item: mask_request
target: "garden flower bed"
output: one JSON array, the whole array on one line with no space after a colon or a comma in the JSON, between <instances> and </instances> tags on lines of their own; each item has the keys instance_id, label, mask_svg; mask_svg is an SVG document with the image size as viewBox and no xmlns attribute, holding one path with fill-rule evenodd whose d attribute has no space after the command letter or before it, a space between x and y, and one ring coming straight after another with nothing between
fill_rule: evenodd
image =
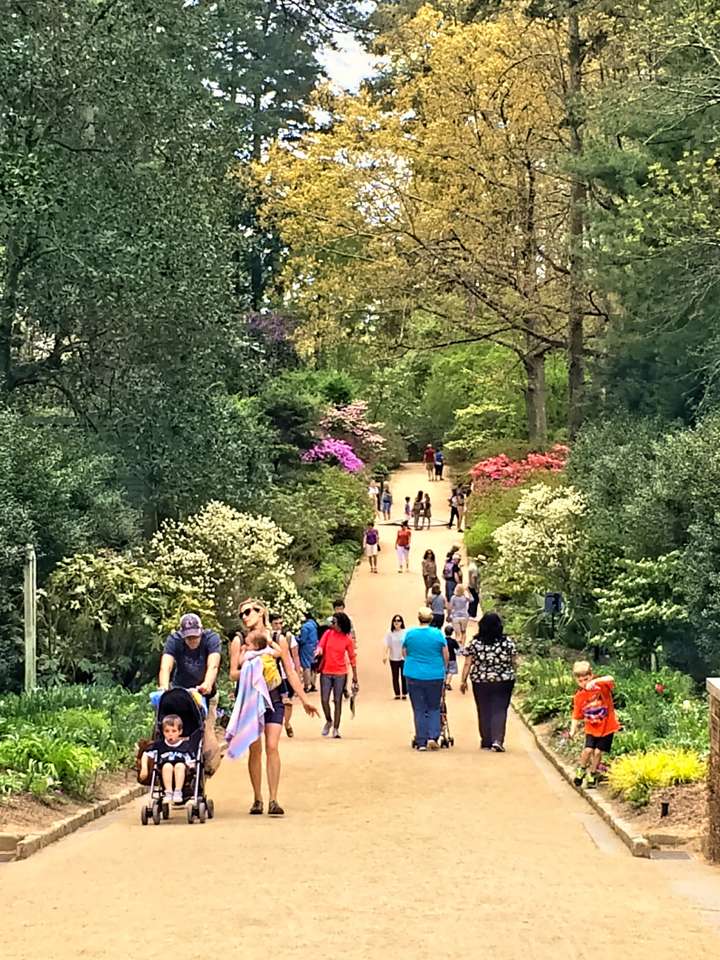
<instances>
[{"instance_id":1,"label":"garden flower bed","mask_svg":"<svg viewBox=\"0 0 720 960\"><path fill-rule=\"evenodd\" d=\"M654 844L689 842L697 847L706 830L706 783L708 746L707 701L695 692L692 680L684 674L665 668L652 673L615 662L597 668L616 677L615 702L622 729L615 737L612 753L603 772L602 794L611 799L619 815ZM574 763L582 748L582 732L572 742L569 737L572 698L576 688L568 661L561 659L526 659L519 670L516 706L551 752L565 764Z\"/></svg>"},{"instance_id":2,"label":"garden flower bed","mask_svg":"<svg viewBox=\"0 0 720 960\"><path fill-rule=\"evenodd\" d=\"M28 818L28 811L42 806L51 812L71 810L95 799L105 797L122 782L135 757L136 742L152 729L152 711L146 691L134 694L121 689L86 686L66 686L39 691L29 696L6 695L0 701L0 821Z\"/></svg>"}]
</instances>

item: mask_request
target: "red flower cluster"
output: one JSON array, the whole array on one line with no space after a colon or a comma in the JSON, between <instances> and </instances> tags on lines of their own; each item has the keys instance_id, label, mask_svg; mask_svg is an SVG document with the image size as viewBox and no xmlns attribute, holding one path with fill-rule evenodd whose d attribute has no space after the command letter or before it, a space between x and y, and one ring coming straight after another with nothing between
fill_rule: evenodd
<instances>
[{"instance_id":1,"label":"red flower cluster","mask_svg":"<svg viewBox=\"0 0 720 960\"><path fill-rule=\"evenodd\" d=\"M542 471L559 472L563 470L566 464L569 453L569 447L558 443L551 450L544 453L530 453L525 459L514 461L504 454L481 461L472 468L471 475L476 485L480 487L497 483L507 487L514 487L525 481L529 474Z\"/></svg>"}]
</instances>

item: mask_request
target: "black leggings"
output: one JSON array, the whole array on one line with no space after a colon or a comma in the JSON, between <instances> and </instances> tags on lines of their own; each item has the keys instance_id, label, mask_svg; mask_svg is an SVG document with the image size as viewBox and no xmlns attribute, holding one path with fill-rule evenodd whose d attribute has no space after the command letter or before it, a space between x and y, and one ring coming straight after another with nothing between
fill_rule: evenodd
<instances>
[{"instance_id":1,"label":"black leggings","mask_svg":"<svg viewBox=\"0 0 720 960\"><path fill-rule=\"evenodd\" d=\"M504 744L507 716L515 680L508 681L484 682L473 681L472 686L477 709L479 730L481 739L481 747L487 748L492 747L493 743Z\"/></svg>"},{"instance_id":2,"label":"black leggings","mask_svg":"<svg viewBox=\"0 0 720 960\"><path fill-rule=\"evenodd\" d=\"M343 693L347 680L347 674L338 675L322 674L320 680L321 704L327 723L331 723L336 730L339 730L342 710ZM334 719L331 715L330 706L330 698L332 692L334 703Z\"/></svg>"},{"instance_id":3,"label":"black leggings","mask_svg":"<svg viewBox=\"0 0 720 960\"><path fill-rule=\"evenodd\" d=\"M403 696L407 696L407 685L403 670L403 665L404 661L400 661L390 660L390 664L393 688L395 696L400 696L401 692Z\"/></svg>"}]
</instances>

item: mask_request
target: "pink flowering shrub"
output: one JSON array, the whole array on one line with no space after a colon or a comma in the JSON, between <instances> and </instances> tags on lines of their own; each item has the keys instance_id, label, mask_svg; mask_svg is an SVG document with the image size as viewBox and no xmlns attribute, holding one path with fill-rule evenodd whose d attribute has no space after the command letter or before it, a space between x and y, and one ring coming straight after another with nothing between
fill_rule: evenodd
<instances>
[{"instance_id":1,"label":"pink flowering shrub","mask_svg":"<svg viewBox=\"0 0 720 960\"><path fill-rule=\"evenodd\" d=\"M333 437L346 442L363 460L376 461L385 449L385 440L380 431L384 424L368 422L368 405L365 401L359 400L347 405L331 407L320 421L320 430L328 437Z\"/></svg>"},{"instance_id":2,"label":"pink flowering shrub","mask_svg":"<svg viewBox=\"0 0 720 960\"><path fill-rule=\"evenodd\" d=\"M506 487L515 487L526 481L531 474L546 472L557 473L565 468L569 453L569 447L558 443L550 450L544 453L530 453L524 460L512 460L504 454L481 461L472 468L473 487L477 492L497 484Z\"/></svg>"},{"instance_id":3,"label":"pink flowering shrub","mask_svg":"<svg viewBox=\"0 0 720 960\"><path fill-rule=\"evenodd\" d=\"M344 441L329 437L319 441L302 455L301 459L304 463L321 462L335 463L349 473L357 473L364 469L364 463L355 453L350 445Z\"/></svg>"}]
</instances>

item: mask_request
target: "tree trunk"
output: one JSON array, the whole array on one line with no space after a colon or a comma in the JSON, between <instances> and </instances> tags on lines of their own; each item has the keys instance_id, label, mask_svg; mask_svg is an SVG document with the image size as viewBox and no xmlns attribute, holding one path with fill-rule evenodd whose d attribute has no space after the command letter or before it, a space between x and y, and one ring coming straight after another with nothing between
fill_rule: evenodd
<instances>
[{"instance_id":1,"label":"tree trunk","mask_svg":"<svg viewBox=\"0 0 720 960\"><path fill-rule=\"evenodd\" d=\"M587 186L580 176L574 173L570 192L569 245L568 361L568 425L571 438L576 436L582 422L584 411L585 375L584 348L584 274L583 251L585 232L587 197ZM577 4L572 4L568 16L568 48L569 70L568 97L568 118L571 142L571 150L574 160L579 159L583 152L582 129L582 119L580 115L580 101L583 85L583 55L579 15L576 8Z\"/></svg>"},{"instance_id":2,"label":"tree trunk","mask_svg":"<svg viewBox=\"0 0 720 960\"><path fill-rule=\"evenodd\" d=\"M525 394L529 442L534 447L543 448L547 441L546 391L545 368L545 353L535 351L526 354L523 361L527 379L527 384Z\"/></svg>"}]
</instances>

